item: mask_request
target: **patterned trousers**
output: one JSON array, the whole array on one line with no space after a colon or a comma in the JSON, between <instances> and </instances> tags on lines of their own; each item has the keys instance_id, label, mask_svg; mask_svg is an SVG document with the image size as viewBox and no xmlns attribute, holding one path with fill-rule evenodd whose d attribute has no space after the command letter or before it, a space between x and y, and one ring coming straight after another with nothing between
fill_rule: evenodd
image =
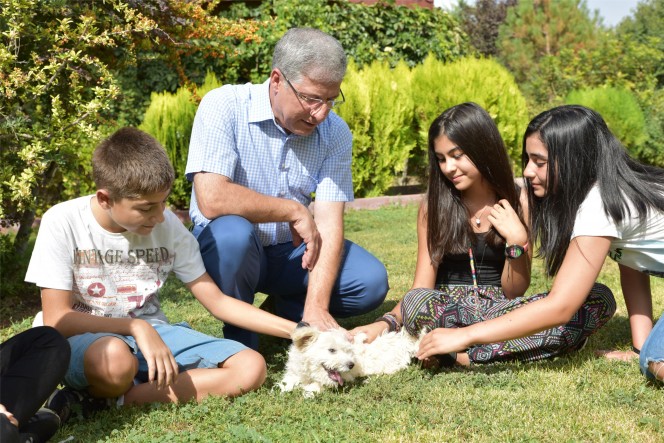
<instances>
[{"instance_id":1,"label":"patterned trousers","mask_svg":"<svg viewBox=\"0 0 664 443\"><path fill-rule=\"evenodd\" d=\"M416 335L424 329L429 330L437 328L459 328L498 317L529 303L546 297L548 292L509 300L504 295L500 287L490 286L480 286L477 297L472 286L462 285L459 286L446 286L435 289L413 289L404 296L402 303L402 316L406 330L412 335ZM526 337L490 344L473 346L466 351L472 363L480 364L514 360L529 362L549 358L580 349L585 343L587 338L608 322L615 312L616 304L613 294L609 288L602 284L595 283L582 307L577 311L568 323Z\"/></svg>"}]
</instances>

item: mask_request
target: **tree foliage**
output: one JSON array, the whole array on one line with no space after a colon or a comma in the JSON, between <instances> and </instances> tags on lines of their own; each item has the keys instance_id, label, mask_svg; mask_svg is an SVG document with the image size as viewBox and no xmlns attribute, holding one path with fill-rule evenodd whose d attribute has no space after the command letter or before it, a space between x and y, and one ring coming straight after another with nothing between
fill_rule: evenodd
<instances>
[{"instance_id":1,"label":"tree foliage","mask_svg":"<svg viewBox=\"0 0 664 443\"><path fill-rule=\"evenodd\" d=\"M471 49L468 39L453 16L439 8L429 9L399 6L393 1L382 1L370 6L346 1L298 0L274 0L261 2L259 8L251 9L243 5L235 5L222 14L227 18L257 19L261 21L272 20L271 25L257 31L262 43L257 45L241 43L238 48L241 56L212 68L224 83L240 80L258 82L264 80L270 71L271 57L274 46L286 30L292 27L315 27L329 33L339 40L350 58L360 67L378 61L387 61L393 68L401 60L411 67L421 62L430 54L443 61L452 61L469 54ZM227 71L232 74L234 78L228 78Z\"/></svg>"},{"instance_id":2,"label":"tree foliage","mask_svg":"<svg viewBox=\"0 0 664 443\"><path fill-rule=\"evenodd\" d=\"M649 45L657 50L660 54L664 52L664 0L640 0L632 17L627 17L620 23L617 29L617 34L621 40L631 40L645 45ZM654 73L658 80L658 88L664 87L664 59L660 57L659 62L655 69Z\"/></svg>"},{"instance_id":3,"label":"tree foliage","mask_svg":"<svg viewBox=\"0 0 664 443\"><path fill-rule=\"evenodd\" d=\"M458 8L458 12L463 29L469 37L471 44L477 49L479 53L485 56L498 56L498 49L496 43L499 33L499 28L506 20L508 8L516 5L517 0L477 0L474 4L469 4L462 0L459 4Z\"/></svg>"},{"instance_id":4,"label":"tree foliage","mask_svg":"<svg viewBox=\"0 0 664 443\"><path fill-rule=\"evenodd\" d=\"M590 50L596 46L597 14L591 19L584 0L521 0L517 5L508 9L507 18L499 33L498 46L500 50L500 59L511 71L528 96L536 96L531 79L541 77L540 61L546 56L558 56L563 49L576 52L583 49ZM546 97L544 101L551 101L555 97Z\"/></svg>"},{"instance_id":5,"label":"tree foliage","mask_svg":"<svg viewBox=\"0 0 664 443\"><path fill-rule=\"evenodd\" d=\"M497 125L505 144L514 167L518 172L522 138L528 119L528 113L525 99L513 77L506 69L495 60L487 59L464 58L448 65L431 57L413 69L412 87L418 136L418 150L414 152L411 161L415 169L423 174L427 164L428 129L431 122L447 108L463 102L472 101L486 109Z\"/></svg>"},{"instance_id":6,"label":"tree foliage","mask_svg":"<svg viewBox=\"0 0 664 443\"><path fill-rule=\"evenodd\" d=\"M348 123L353 135L353 160L352 165L354 194L359 197L382 195L392 184L397 173L402 172L406 169L409 156L416 144L413 116L414 106L411 85L412 73L404 61L391 70L387 61L376 62L359 69L351 62L342 86L347 94L347 101L339 108L338 113Z\"/></svg>"},{"instance_id":7,"label":"tree foliage","mask_svg":"<svg viewBox=\"0 0 664 443\"><path fill-rule=\"evenodd\" d=\"M85 182L90 149L114 124L118 103L123 99L116 72L135 62L139 51L154 50L179 67L178 58L185 52L204 51L233 52L225 49L223 37L251 39L255 29L208 16L204 1L164 0L134 1L110 0L99 2L51 0L0 0L0 30L2 42L0 49L0 144L3 150L0 165L0 219L4 225L19 224L19 230L14 242L19 252L24 246L35 214L59 199L66 184L65 178L72 172ZM77 186L77 179L69 179L70 187Z\"/></svg>"}]
</instances>

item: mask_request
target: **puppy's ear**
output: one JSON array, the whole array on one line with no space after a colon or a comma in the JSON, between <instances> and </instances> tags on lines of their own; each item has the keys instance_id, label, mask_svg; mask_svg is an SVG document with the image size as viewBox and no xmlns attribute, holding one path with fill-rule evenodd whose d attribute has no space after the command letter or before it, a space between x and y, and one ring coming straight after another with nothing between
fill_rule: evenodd
<instances>
[{"instance_id":1,"label":"puppy's ear","mask_svg":"<svg viewBox=\"0 0 664 443\"><path fill-rule=\"evenodd\" d=\"M295 347L301 350L305 348L312 342L313 342L318 335L320 331L311 327L298 327L291 332L291 338Z\"/></svg>"}]
</instances>

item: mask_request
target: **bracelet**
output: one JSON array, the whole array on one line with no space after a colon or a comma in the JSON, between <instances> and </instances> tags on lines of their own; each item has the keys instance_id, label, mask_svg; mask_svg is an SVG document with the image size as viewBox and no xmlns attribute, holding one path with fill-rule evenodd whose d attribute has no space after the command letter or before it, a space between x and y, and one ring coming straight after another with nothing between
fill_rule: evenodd
<instances>
[{"instance_id":1,"label":"bracelet","mask_svg":"<svg viewBox=\"0 0 664 443\"><path fill-rule=\"evenodd\" d=\"M640 352L641 350L632 345L631 347L632 351L638 355L640 355Z\"/></svg>"},{"instance_id":2,"label":"bracelet","mask_svg":"<svg viewBox=\"0 0 664 443\"><path fill-rule=\"evenodd\" d=\"M310 327L310 325L309 323L304 321L301 321L297 323L296 328L306 327Z\"/></svg>"},{"instance_id":3,"label":"bracelet","mask_svg":"<svg viewBox=\"0 0 664 443\"><path fill-rule=\"evenodd\" d=\"M391 332L399 332L401 328L401 324L397 320L396 316L388 312L382 316L376 319L375 322L382 321L386 322L388 325L388 331Z\"/></svg>"}]
</instances>

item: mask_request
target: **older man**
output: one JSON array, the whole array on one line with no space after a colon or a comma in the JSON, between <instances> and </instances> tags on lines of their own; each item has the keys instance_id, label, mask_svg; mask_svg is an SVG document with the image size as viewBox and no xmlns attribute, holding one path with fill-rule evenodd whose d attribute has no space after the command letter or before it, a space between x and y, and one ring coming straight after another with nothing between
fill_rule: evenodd
<instances>
[{"instance_id":1,"label":"older man","mask_svg":"<svg viewBox=\"0 0 664 443\"><path fill-rule=\"evenodd\" d=\"M200 104L193 127L186 173L193 186L190 212L207 271L226 294L251 303L257 291L273 296L277 314L296 321L302 320L323 330L338 327L335 318L362 314L378 307L384 299L388 289L386 269L375 257L359 246L344 239L343 220L345 202L353 199L351 170L352 136L347 124L331 110L345 101L340 87L346 70L346 54L336 39L316 29L295 28L288 31L276 45L269 79L262 84L226 85L207 94ZM223 336L257 348L257 337L251 332L226 325ZM313 192L316 196L313 214L309 209Z\"/></svg>"}]
</instances>

